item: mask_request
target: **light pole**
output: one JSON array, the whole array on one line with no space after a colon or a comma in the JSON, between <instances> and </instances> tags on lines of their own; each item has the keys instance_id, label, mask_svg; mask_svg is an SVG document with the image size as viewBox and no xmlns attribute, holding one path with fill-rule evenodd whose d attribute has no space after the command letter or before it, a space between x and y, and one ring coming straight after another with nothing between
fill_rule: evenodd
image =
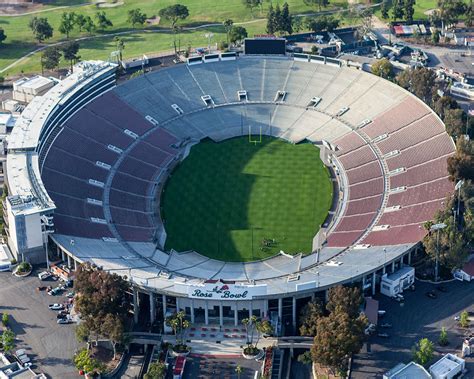
<instances>
[{"instance_id":1,"label":"light pole","mask_svg":"<svg viewBox=\"0 0 474 379\"><path fill-rule=\"evenodd\" d=\"M437 248L436 252L435 269L435 282L439 281L438 280L439 262L439 231L447 226L445 223L439 223L431 226L430 231L437 231Z\"/></svg>"},{"instance_id":2,"label":"light pole","mask_svg":"<svg viewBox=\"0 0 474 379\"><path fill-rule=\"evenodd\" d=\"M459 218L460 199L460 190L464 183L464 180L459 180L455 186L455 190L459 191L458 192L457 205L457 209L454 215L454 225L456 229L456 219Z\"/></svg>"}]
</instances>

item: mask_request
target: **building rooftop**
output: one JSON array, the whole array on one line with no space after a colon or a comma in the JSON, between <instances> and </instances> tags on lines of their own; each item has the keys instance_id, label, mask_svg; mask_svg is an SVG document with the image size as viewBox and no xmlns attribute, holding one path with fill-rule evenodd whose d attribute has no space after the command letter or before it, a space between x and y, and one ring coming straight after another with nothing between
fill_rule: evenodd
<instances>
[{"instance_id":1,"label":"building rooftop","mask_svg":"<svg viewBox=\"0 0 474 379\"><path fill-rule=\"evenodd\" d=\"M459 367L464 365L464 360L452 354L446 354L429 368L430 372L437 377L447 377L447 374L455 370L459 370Z\"/></svg>"},{"instance_id":2,"label":"building rooftop","mask_svg":"<svg viewBox=\"0 0 474 379\"><path fill-rule=\"evenodd\" d=\"M19 79L18 80L14 82L14 87L17 88L19 87L27 89L36 90L41 89L46 86L53 84L55 80L38 75L35 76L30 78L26 77Z\"/></svg>"},{"instance_id":3,"label":"building rooftop","mask_svg":"<svg viewBox=\"0 0 474 379\"><path fill-rule=\"evenodd\" d=\"M415 270L414 269L414 268L409 266L405 266L401 268L394 273L387 276L386 279L393 281L395 281L406 275L408 273Z\"/></svg>"},{"instance_id":4,"label":"building rooftop","mask_svg":"<svg viewBox=\"0 0 474 379\"><path fill-rule=\"evenodd\" d=\"M42 96L36 96L25 109L17 120L11 133L8 137L7 175L10 191L10 196L20 196L13 200L17 205L17 212L33 213L54 209L54 204L47 193L41 180L38 163L38 155L36 151L39 141L40 134L47 121L52 109L62 105L69 97L74 95L76 89L83 87L78 85L87 81L91 81L105 72L115 67L116 65L101 61L84 61L75 65L74 73L58 83ZM33 83L38 84L40 79Z\"/></svg>"},{"instance_id":5,"label":"building rooftop","mask_svg":"<svg viewBox=\"0 0 474 379\"><path fill-rule=\"evenodd\" d=\"M384 379L430 379L432 378L428 371L418 364L414 362L409 362L411 363L405 364L401 363L396 366L383 375Z\"/></svg>"},{"instance_id":6,"label":"building rooftop","mask_svg":"<svg viewBox=\"0 0 474 379\"><path fill-rule=\"evenodd\" d=\"M10 113L8 112L0 112L0 125L5 125L5 126L10 128L14 126L17 119L17 118Z\"/></svg>"}]
</instances>

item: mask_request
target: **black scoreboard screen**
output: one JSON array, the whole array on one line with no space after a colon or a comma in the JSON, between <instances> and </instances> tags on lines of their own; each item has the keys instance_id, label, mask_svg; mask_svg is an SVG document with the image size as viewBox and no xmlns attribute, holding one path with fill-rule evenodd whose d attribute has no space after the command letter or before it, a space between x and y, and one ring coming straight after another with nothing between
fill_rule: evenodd
<instances>
[{"instance_id":1,"label":"black scoreboard screen","mask_svg":"<svg viewBox=\"0 0 474 379\"><path fill-rule=\"evenodd\" d=\"M285 55L286 47L286 40L282 38L247 38L245 40L244 51L246 55Z\"/></svg>"}]
</instances>

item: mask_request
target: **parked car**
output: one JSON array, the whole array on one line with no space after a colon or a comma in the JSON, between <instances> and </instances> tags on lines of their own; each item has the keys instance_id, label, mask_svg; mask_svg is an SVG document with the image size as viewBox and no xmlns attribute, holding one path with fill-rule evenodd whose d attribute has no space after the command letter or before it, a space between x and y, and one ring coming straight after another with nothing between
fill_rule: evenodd
<instances>
[{"instance_id":1,"label":"parked car","mask_svg":"<svg viewBox=\"0 0 474 379\"><path fill-rule=\"evenodd\" d=\"M441 286L437 286L436 289L441 292L448 292L447 288L443 286L439 285Z\"/></svg>"},{"instance_id":2,"label":"parked car","mask_svg":"<svg viewBox=\"0 0 474 379\"><path fill-rule=\"evenodd\" d=\"M60 293L63 289L59 287L55 287L57 288L52 288L49 292L48 290L48 295L53 296L54 296Z\"/></svg>"},{"instance_id":3,"label":"parked car","mask_svg":"<svg viewBox=\"0 0 474 379\"><path fill-rule=\"evenodd\" d=\"M369 335L376 331L376 326L372 323L370 323L366 328L364 332L367 335Z\"/></svg>"},{"instance_id":4,"label":"parked car","mask_svg":"<svg viewBox=\"0 0 474 379\"><path fill-rule=\"evenodd\" d=\"M387 313L386 312L385 310L378 310L378 316L382 317L383 316Z\"/></svg>"},{"instance_id":5,"label":"parked car","mask_svg":"<svg viewBox=\"0 0 474 379\"><path fill-rule=\"evenodd\" d=\"M429 291L425 293L426 296L432 299L436 299L437 297L436 293L433 291Z\"/></svg>"},{"instance_id":6,"label":"parked car","mask_svg":"<svg viewBox=\"0 0 474 379\"><path fill-rule=\"evenodd\" d=\"M59 319L67 317L69 314L69 312L65 311L59 311L57 315L57 319Z\"/></svg>"},{"instance_id":7,"label":"parked car","mask_svg":"<svg viewBox=\"0 0 474 379\"><path fill-rule=\"evenodd\" d=\"M26 353L25 349L20 349L16 351L15 354L16 356L25 355Z\"/></svg>"},{"instance_id":8,"label":"parked car","mask_svg":"<svg viewBox=\"0 0 474 379\"><path fill-rule=\"evenodd\" d=\"M73 291L71 291L67 293L66 296L68 298L73 298L75 296L75 292Z\"/></svg>"},{"instance_id":9,"label":"parked car","mask_svg":"<svg viewBox=\"0 0 474 379\"><path fill-rule=\"evenodd\" d=\"M388 333L378 333L378 336L382 338L388 338L390 337Z\"/></svg>"},{"instance_id":10,"label":"parked car","mask_svg":"<svg viewBox=\"0 0 474 379\"><path fill-rule=\"evenodd\" d=\"M62 318L57 320L57 324L69 324L73 322L71 319L67 318Z\"/></svg>"},{"instance_id":11,"label":"parked car","mask_svg":"<svg viewBox=\"0 0 474 379\"><path fill-rule=\"evenodd\" d=\"M392 326L393 325L389 323L386 323L379 325L383 328L391 328Z\"/></svg>"},{"instance_id":12,"label":"parked car","mask_svg":"<svg viewBox=\"0 0 474 379\"><path fill-rule=\"evenodd\" d=\"M45 271L38 273L38 278L41 280L45 280L51 277L52 276L50 272L46 271Z\"/></svg>"},{"instance_id":13,"label":"parked car","mask_svg":"<svg viewBox=\"0 0 474 379\"><path fill-rule=\"evenodd\" d=\"M64 305L63 304L53 303L55 304L51 304L48 306L50 310L60 310L64 309Z\"/></svg>"},{"instance_id":14,"label":"parked car","mask_svg":"<svg viewBox=\"0 0 474 379\"><path fill-rule=\"evenodd\" d=\"M399 294L398 294L394 296L393 295L393 299L398 302L403 302L404 300L404 299L403 295Z\"/></svg>"}]
</instances>

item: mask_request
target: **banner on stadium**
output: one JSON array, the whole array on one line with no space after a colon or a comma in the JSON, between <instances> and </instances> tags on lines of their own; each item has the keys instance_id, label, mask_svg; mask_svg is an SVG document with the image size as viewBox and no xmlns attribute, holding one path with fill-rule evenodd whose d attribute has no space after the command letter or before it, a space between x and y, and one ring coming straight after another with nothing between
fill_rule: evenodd
<instances>
[{"instance_id":1,"label":"banner on stadium","mask_svg":"<svg viewBox=\"0 0 474 379\"><path fill-rule=\"evenodd\" d=\"M267 284L257 285L229 284L218 281L213 283L205 283L196 285L180 283L175 283L175 286L181 287L183 286L187 287L185 290L190 298L208 300L250 300L257 296L262 296L267 294Z\"/></svg>"}]
</instances>

